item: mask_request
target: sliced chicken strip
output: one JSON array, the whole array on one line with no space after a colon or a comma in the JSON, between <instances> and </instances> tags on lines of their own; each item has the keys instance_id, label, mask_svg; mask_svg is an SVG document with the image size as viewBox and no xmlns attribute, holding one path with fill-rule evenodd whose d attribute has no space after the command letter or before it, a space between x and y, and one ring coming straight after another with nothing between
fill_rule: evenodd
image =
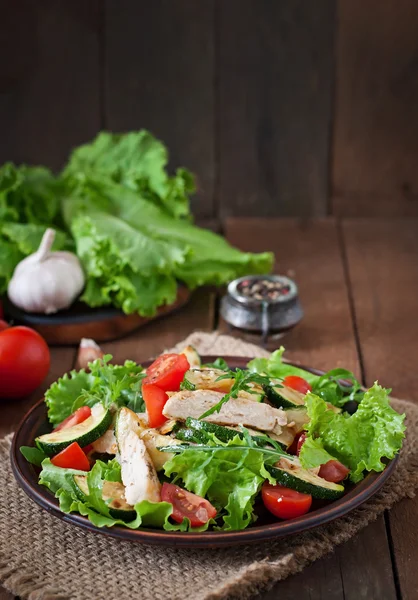
<instances>
[{"instance_id":1,"label":"sliced chicken strip","mask_svg":"<svg viewBox=\"0 0 418 600\"><path fill-rule=\"evenodd\" d=\"M117 417L115 429L121 467L121 475L122 481L126 489L125 496L128 503L133 505L144 500L148 500L152 502L159 502L161 485L158 478L154 465L147 451L145 443L139 436L143 431L140 421L134 412L126 408L122 408Z\"/></svg>"},{"instance_id":2,"label":"sliced chicken strip","mask_svg":"<svg viewBox=\"0 0 418 600\"><path fill-rule=\"evenodd\" d=\"M278 431L277 426L286 425L287 419L285 411L273 407L267 404L255 402L242 398L230 398L221 408L219 412L215 412L204 419L209 422L226 425L242 425L265 431ZM185 421L187 417L199 418L204 413L215 405L223 398L224 394L208 390L200 390L190 391L184 390L170 396L163 409L163 414L167 417Z\"/></svg>"}]
</instances>

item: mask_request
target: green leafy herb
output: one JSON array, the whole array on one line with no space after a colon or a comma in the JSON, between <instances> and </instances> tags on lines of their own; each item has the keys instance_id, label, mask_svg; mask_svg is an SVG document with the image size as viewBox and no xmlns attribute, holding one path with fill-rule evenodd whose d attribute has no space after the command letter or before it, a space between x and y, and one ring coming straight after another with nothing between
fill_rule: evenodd
<instances>
[{"instance_id":1,"label":"green leafy herb","mask_svg":"<svg viewBox=\"0 0 418 600\"><path fill-rule=\"evenodd\" d=\"M269 376L273 378L277 378L281 379L289 375L297 375L304 378L308 383L312 384L320 377L305 370L283 362L283 354L286 349L282 346L277 350L273 352L269 358L258 358L254 359L247 364L248 369L253 372Z\"/></svg>"},{"instance_id":2,"label":"green leafy herb","mask_svg":"<svg viewBox=\"0 0 418 600\"><path fill-rule=\"evenodd\" d=\"M20 447L20 451L25 458L28 462L37 466L41 466L42 462L47 456L42 450L36 447L24 446Z\"/></svg>"},{"instance_id":3,"label":"green leafy herb","mask_svg":"<svg viewBox=\"0 0 418 600\"><path fill-rule=\"evenodd\" d=\"M354 482L360 481L364 476L364 471L381 471L386 467L383 458L392 459L401 448L405 430L404 421L405 415L398 414L389 404L389 391L375 383L373 387L367 390L356 412L352 416L342 413L336 413L328 408L325 401L321 398L311 393L306 397L306 406L310 420L307 426L307 440L302 447L300 458L302 465L306 467L313 467L328 461L330 456L339 460L351 470L350 479Z\"/></svg>"},{"instance_id":4,"label":"green leafy herb","mask_svg":"<svg viewBox=\"0 0 418 600\"><path fill-rule=\"evenodd\" d=\"M345 369L338 368L330 371L321 376L312 383L312 392L322 398L326 401L338 407L342 407L347 402L351 400L361 402L365 392L361 389L361 385L352 372ZM349 383L349 385L343 383L342 380Z\"/></svg>"},{"instance_id":5,"label":"green leafy herb","mask_svg":"<svg viewBox=\"0 0 418 600\"><path fill-rule=\"evenodd\" d=\"M196 387L195 384L191 383L187 378L184 378L180 385L180 390L196 391Z\"/></svg>"},{"instance_id":6,"label":"green leafy herb","mask_svg":"<svg viewBox=\"0 0 418 600\"><path fill-rule=\"evenodd\" d=\"M269 379L267 377L241 369L237 369L234 371L229 371L215 380L220 381L224 379L229 379L233 378L234 382L229 392L223 396L219 402L199 417L201 420L216 412L219 412L224 404L229 401L230 398L237 398L240 391L243 391L254 394L258 393L254 389L250 384L255 384L264 385L269 383Z\"/></svg>"},{"instance_id":7,"label":"green leafy herb","mask_svg":"<svg viewBox=\"0 0 418 600\"><path fill-rule=\"evenodd\" d=\"M221 357L217 357L213 363L207 363L201 366L204 368L210 368L222 370L227 371L229 371L229 367L226 361Z\"/></svg>"}]
</instances>

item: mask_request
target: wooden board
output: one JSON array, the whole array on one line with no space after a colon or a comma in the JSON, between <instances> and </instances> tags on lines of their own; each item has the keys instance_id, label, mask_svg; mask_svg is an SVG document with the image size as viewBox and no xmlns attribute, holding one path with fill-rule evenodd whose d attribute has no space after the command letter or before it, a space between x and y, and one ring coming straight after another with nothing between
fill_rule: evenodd
<instances>
[{"instance_id":1,"label":"wooden board","mask_svg":"<svg viewBox=\"0 0 418 600\"><path fill-rule=\"evenodd\" d=\"M362 0L338 0L338 27L336 65L336 92L333 149L333 174L334 212L347 216L396 216L418 215L418 172L416 167L418 128L416 109L418 101L418 89L416 73L418 57L418 3L408 0L373 0L366 3Z\"/></svg>"},{"instance_id":2,"label":"wooden board","mask_svg":"<svg viewBox=\"0 0 418 600\"><path fill-rule=\"evenodd\" d=\"M361 347L366 380L369 385L377 379L384 385L392 387L395 396L418 401L417 375L416 360L417 356L418 320L416 316L418 292L418 219L398 220L363 220L345 220L343 228L359 339ZM412 600L418 597L418 572L414 565L416 554L416 525L418 518L418 498L406 500L395 506L388 515L400 589L404 599Z\"/></svg>"},{"instance_id":3,"label":"wooden board","mask_svg":"<svg viewBox=\"0 0 418 600\"><path fill-rule=\"evenodd\" d=\"M299 286L301 300L305 310L305 319L279 343L285 345L288 358L327 370L339 366L352 370L359 376L361 372L357 352L339 229L333 219L311 222L293 220L231 219L226 222L225 232L227 239L243 250L251 251L272 250L276 255L276 272L286 274L295 279ZM346 544L336 549L332 558L325 558L316 562L310 567L307 581L304 573L277 584L267 597L271 599L292 600L296 598L325 598L331 600L369 598L395 600L396 596L384 519L380 517L372 526L363 530ZM221 321L220 328L225 331L227 327Z\"/></svg>"},{"instance_id":4,"label":"wooden board","mask_svg":"<svg viewBox=\"0 0 418 600\"><path fill-rule=\"evenodd\" d=\"M0 163L10 160L20 163L44 164L58 170L64 163L72 147L90 139L100 127L99 92L99 21L98 17L99 0L47 1L15 0L3 8L0 29L2 41L0 80L0 126L3 141L0 145Z\"/></svg>"},{"instance_id":5,"label":"wooden board","mask_svg":"<svg viewBox=\"0 0 418 600\"><path fill-rule=\"evenodd\" d=\"M144 317L136 313L128 315L111 306L93 309L80 302L74 304L67 310L51 315L30 314L19 309L8 300L4 302L4 309L8 320L18 324L23 324L33 328L41 334L49 345L78 345L82 337L93 339L98 343L118 339L155 320L168 315L180 309L189 301L191 293L184 285L179 285L175 301L171 304L160 306L153 317Z\"/></svg>"},{"instance_id":6,"label":"wooden board","mask_svg":"<svg viewBox=\"0 0 418 600\"><path fill-rule=\"evenodd\" d=\"M327 214L329 138L332 104L334 34L335 20L334 1L309 2L288 0L273 2L266 0L229 0L219 3L219 54L217 64L219 71L219 194L220 210L223 215L257 216L322 215Z\"/></svg>"},{"instance_id":7,"label":"wooden board","mask_svg":"<svg viewBox=\"0 0 418 600\"><path fill-rule=\"evenodd\" d=\"M106 0L105 27L106 60L105 73L105 97L106 127L114 131L146 128L162 139L168 147L171 158L170 167L186 166L198 175L199 194L193 199L193 212L200 217L214 217L215 152L214 147L214 33L213 28L214 0L186 0L142 2L135 0L125 0L121 3Z\"/></svg>"}]
</instances>

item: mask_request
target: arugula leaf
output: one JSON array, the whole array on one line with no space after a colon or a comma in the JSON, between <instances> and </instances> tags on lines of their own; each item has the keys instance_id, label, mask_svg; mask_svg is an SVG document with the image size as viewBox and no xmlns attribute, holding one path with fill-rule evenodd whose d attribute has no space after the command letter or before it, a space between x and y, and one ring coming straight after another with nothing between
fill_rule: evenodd
<instances>
[{"instance_id":1,"label":"arugula leaf","mask_svg":"<svg viewBox=\"0 0 418 600\"><path fill-rule=\"evenodd\" d=\"M203 419L212 414L221 410L222 406L232 398L237 398L240 391L244 391L255 394L257 393L251 386L250 384L257 384L261 385L268 384L269 380L267 377L254 373L240 369L236 369L235 371L229 371L215 380L220 381L224 379L229 379L233 378L234 382L229 392L223 396L219 402L199 417L199 419Z\"/></svg>"},{"instance_id":2,"label":"arugula leaf","mask_svg":"<svg viewBox=\"0 0 418 600\"><path fill-rule=\"evenodd\" d=\"M330 371L321 376L312 383L312 392L337 407L342 407L347 402L352 400L361 402L365 392L361 389L361 385L352 372L342 368L338 368ZM349 382L350 385L344 384L341 381Z\"/></svg>"},{"instance_id":3,"label":"arugula leaf","mask_svg":"<svg viewBox=\"0 0 418 600\"><path fill-rule=\"evenodd\" d=\"M195 384L191 383L188 379L184 378L180 385L180 390L196 391L196 387Z\"/></svg>"},{"instance_id":4,"label":"arugula leaf","mask_svg":"<svg viewBox=\"0 0 418 600\"><path fill-rule=\"evenodd\" d=\"M354 482L360 481L364 476L364 471L381 471L386 467L383 458L392 459L401 448L405 430L404 421L405 415L401 415L391 408L388 395L389 391L379 386L376 381L373 387L367 390L356 412L352 416L342 413L336 413L328 409L325 401L312 393L308 394L306 400L306 406L310 420L307 426L307 440L312 439L307 445L303 444L300 459L303 466L317 466L330 460L326 453L339 460L351 470L350 479Z\"/></svg>"},{"instance_id":5,"label":"arugula leaf","mask_svg":"<svg viewBox=\"0 0 418 600\"><path fill-rule=\"evenodd\" d=\"M274 482L264 466L265 458L265 449L249 446L246 441L237 436L224 445L214 437L216 446L183 446L180 451L178 446L174 447L176 454L164 466L165 476L175 475L174 481L181 479L188 490L201 496L206 497L216 506L225 507L222 529L227 530L237 530L246 528L255 518L253 510L254 501L264 480L268 479ZM279 460L277 451L275 461Z\"/></svg>"}]
</instances>

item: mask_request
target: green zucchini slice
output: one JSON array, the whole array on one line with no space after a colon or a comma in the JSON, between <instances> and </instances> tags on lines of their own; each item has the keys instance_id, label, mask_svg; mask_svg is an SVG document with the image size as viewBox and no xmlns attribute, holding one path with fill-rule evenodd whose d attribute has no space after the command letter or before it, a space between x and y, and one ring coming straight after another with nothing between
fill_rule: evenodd
<instances>
[{"instance_id":1,"label":"green zucchini slice","mask_svg":"<svg viewBox=\"0 0 418 600\"><path fill-rule=\"evenodd\" d=\"M124 494L125 493L125 489L122 483L118 482L104 481L102 491L102 498L108 505L110 514L113 518L122 520L126 522L133 521L136 517L136 512L134 508L126 502ZM72 477L75 485L74 489L76 496L82 501L87 501L89 493L87 480L87 476L76 475Z\"/></svg>"},{"instance_id":2,"label":"green zucchini slice","mask_svg":"<svg viewBox=\"0 0 418 600\"><path fill-rule=\"evenodd\" d=\"M344 492L344 488L342 485L330 482L299 466L297 462L293 465L290 464L293 461L288 461L290 466L266 466L266 468L277 482L282 485L300 492L308 494L317 499L330 500L334 500L342 496Z\"/></svg>"},{"instance_id":3,"label":"green zucchini slice","mask_svg":"<svg viewBox=\"0 0 418 600\"><path fill-rule=\"evenodd\" d=\"M273 405L279 408L295 408L299 406L303 406L305 403L305 395L286 386L280 387L276 384L283 385L272 380L270 386L264 386L264 390L268 398Z\"/></svg>"},{"instance_id":4,"label":"green zucchini slice","mask_svg":"<svg viewBox=\"0 0 418 600\"><path fill-rule=\"evenodd\" d=\"M58 453L74 442L77 442L82 448L91 444L105 433L111 424L112 420L112 415L110 411L104 407L102 403L97 403L92 407L91 416L81 423L68 428L40 436L35 441L37 446L45 452L48 456L52 456Z\"/></svg>"}]
</instances>

